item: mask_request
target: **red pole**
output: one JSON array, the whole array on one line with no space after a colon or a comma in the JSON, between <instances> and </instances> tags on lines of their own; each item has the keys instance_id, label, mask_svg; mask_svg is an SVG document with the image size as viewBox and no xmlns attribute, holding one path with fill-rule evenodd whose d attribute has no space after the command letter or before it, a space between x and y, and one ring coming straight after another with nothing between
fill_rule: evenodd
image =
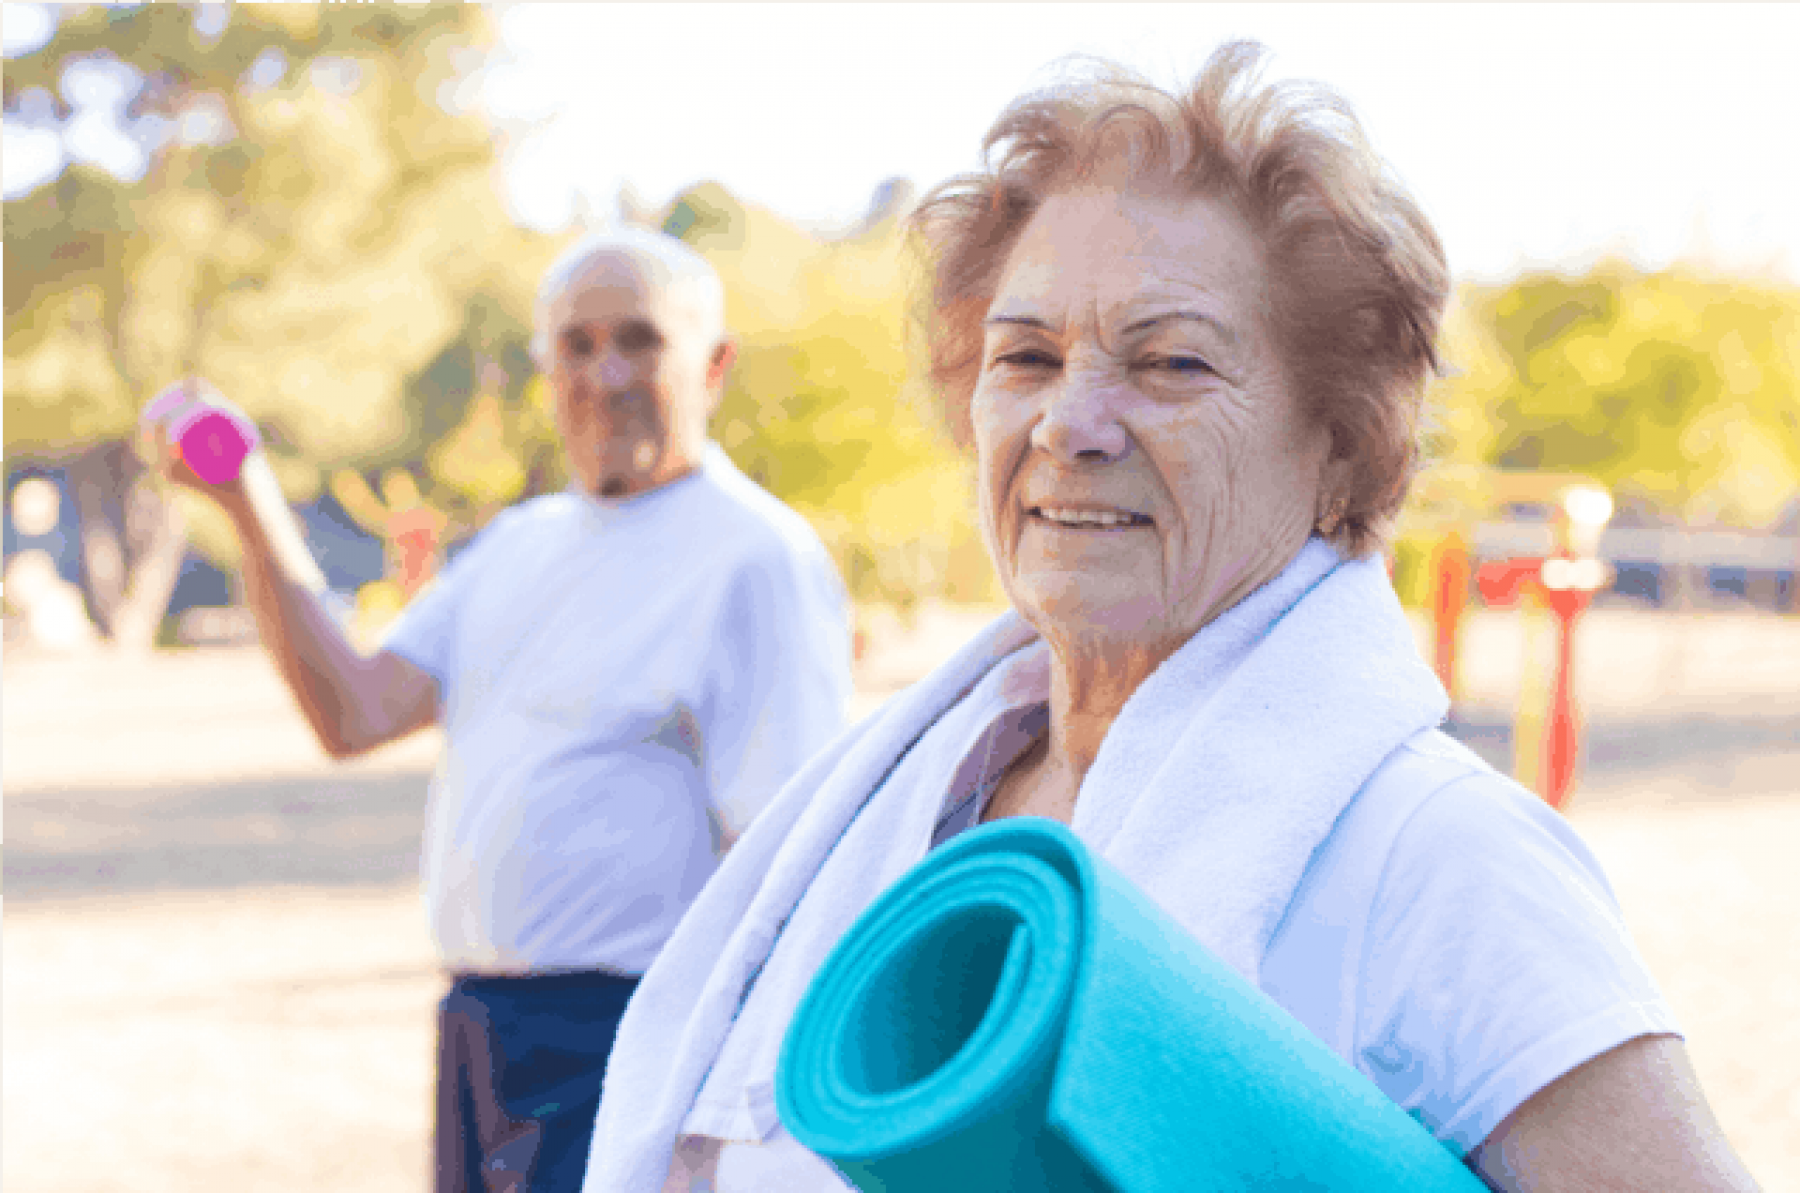
<instances>
[{"instance_id":1,"label":"red pole","mask_svg":"<svg viewBox=\"0 0 1800 1193\"><path fill-rule=\"evenodd\" d=\"M1570 673L1572 662L1573 620L1559 612L1556 666L1546 738L1544 770L1545 798L1552 808L1562 809L1572 785L1578 746L1578 731L1571 690Z\"/></svg>"},{"instance_id":2,"label":"red pole","mask_svg":"<svg viewBox=\"0 0 1800 1193\"><path fill-rule=\"evenodd\" d=\"M1469 598L1470 566L1468 552L1460 534L1453 529L1440 544L1435 554L1432 600L1432 612L1435 635L1434 669L1454 704L1456 698L1456 658L1459 627Z\"/></svg>"},{"instance_id":3,"label":"red pole","mask_svg":"<svg viewBox=\"0 0 1800 1193\"><path fill-rule=\"evenodd\" d=\"M1556 663L1548 722L1545 733L1543 761L1543 796L1553 808L1562 809L1572 789L1579 752L1579 721L1574 699L1572 670L1574 633L1577 621L1592 597L1592 592L1577 588L1547 588L1548 603L1556 616L1558 629Z\"/></svg>"}]
</instances>

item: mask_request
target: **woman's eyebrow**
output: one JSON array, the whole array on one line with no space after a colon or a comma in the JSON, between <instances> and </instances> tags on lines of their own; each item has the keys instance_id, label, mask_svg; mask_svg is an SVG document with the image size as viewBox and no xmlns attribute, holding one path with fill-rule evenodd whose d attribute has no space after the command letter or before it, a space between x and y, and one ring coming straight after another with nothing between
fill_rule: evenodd
<instances>
[{"instance_id":1,"label":"woman's eyebrow","mask_svg":"<svg viewBox=\"0 0 1800 1193\"><path fill-rule=\"evenodd\" d=\"M1230 345L1235 346L1237 341L1235 333L1226 325L1214 317L1198 311L1179 310L1158 313L1135 321L1122 329L1121 335L1130 336L1170 321L1187 321L1196 322L1211 328Z\"/></svg>"},{"instance_id":2,"label":"woman's eyebrow","mask_svg":"<svg viewBox=\"0 0 1800 1193\"><path fill-rule=\"evenodd\" d=\"M1003 315L989 316L984 322L985 326L1008 325L1023 326L1046 331L1054 330L1047 322L1037 317L1020 315Z\"/></svg>"}]
</instances>

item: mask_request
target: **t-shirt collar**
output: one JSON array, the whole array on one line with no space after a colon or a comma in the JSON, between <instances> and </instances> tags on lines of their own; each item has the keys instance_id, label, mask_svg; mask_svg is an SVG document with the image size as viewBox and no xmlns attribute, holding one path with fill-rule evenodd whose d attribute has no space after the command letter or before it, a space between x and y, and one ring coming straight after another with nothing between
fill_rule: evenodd
<instances>
[{"instance_id":1,"label":"t-shirt collar","mask_svg":"<svg viewBox=\"0 0 1800 1193\"><path fill-rule=\"evenodd\" d=\"M621 498L611 498L593 495L582 489L578 480L570 481L564 492L580 501L583 508L605 523L613 523L653 509L659 509L684 492L694 489L702 478L717 483L722 468L730 467L729 459L715 442L709 440L702 452L699 468L675 480L648 491Z\"/></svg>"}]
</instances>

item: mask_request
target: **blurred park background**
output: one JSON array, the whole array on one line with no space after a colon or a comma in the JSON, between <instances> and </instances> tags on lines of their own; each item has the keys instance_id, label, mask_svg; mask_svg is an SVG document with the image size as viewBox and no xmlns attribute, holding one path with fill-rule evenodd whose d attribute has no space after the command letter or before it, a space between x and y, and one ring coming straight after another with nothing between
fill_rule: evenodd
<instances>
[{"instance_id":1,"label":"blurred park background","mask_svg":"<svg viewBox=\"0 0 1800 1193\"><path fill-rule=\"evenodd\" d=\"M936 664L1001 599L973 523L968 470L922 386L904 218L919 189L973 164L986 122L1063 53L1104 52L1173 83L1229 35L1267 40L1281 74L1313 74L1343 89L1442 230L1461 281L1445 336L1451 372L1431 389L1430 462L1391 551L1395 580L1432 658L1448 592L1457 608L1456 732L1500 766L1516 768L1554 655L1540 607L1483 598L1480 570L1569 548L1566 493L1601 489L1611 512L1576 549L1602 564L1572 677L1585 735L1570 815L1601 854L1731 1135L1768 1188L1800 1188L1800 533L1800 87L1783 59L1800 34L1794 9L1533 12L1066 8L1029 18L1016 9L587 9L540 5L5 5L5 1182L26 1190L423 1188L435 977L413 882L431 734L346 766L325 765L261 653L239 595L234 542L209 506L152 486L127 444L137 409L160 387L189 373L210 379L254 416L345 615L366 641L501 508L566 484L527 344L537 275L584 228L625 221L677 234L719 267L742 352L713 433L744 469L811 519L834 552L859 608L858 713Z\"/></svg>"}]
</instances>

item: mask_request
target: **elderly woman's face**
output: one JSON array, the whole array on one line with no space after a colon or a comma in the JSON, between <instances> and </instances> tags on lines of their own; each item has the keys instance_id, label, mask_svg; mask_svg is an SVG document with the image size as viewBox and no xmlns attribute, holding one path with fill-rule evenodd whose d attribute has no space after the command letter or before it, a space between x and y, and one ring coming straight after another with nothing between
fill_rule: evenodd
<instances>
[{"instance_id":1,"label":"elderly woman's face","mask_svg":"<svg viewBox=\"0 0 1800 1193\"><path fill-rule=\"evenodd\" d=\"M987 318L983 356L972 407L979 462L983 524L1005 587L1019 610L1042 632L1166 655L1247 592L1277 574L1305 542L1315 519L1329 435L1303 416L1264 322L1267 282L1255 233L1228 207L1215 201L1166 199L1099 187L1052 197L1034 215L1008 260Z\"/></svg>"}]
</instances>

